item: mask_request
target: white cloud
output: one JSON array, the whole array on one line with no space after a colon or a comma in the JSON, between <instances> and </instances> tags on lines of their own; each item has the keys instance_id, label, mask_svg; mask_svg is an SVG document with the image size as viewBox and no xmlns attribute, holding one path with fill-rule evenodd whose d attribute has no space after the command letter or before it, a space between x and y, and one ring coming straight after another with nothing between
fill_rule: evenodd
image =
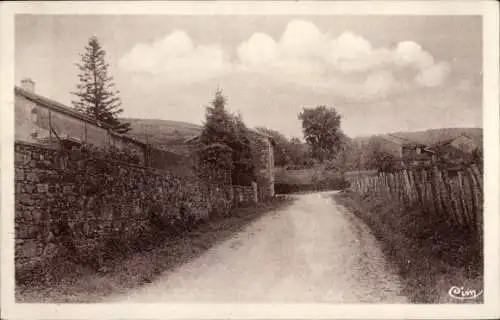
<instances>
[{"instance_id":1,"label":"white cloud","mask_svg":"<svg viewBox=\"0 0 500 320\"><path fill-rule=\"evenodd\" d=\"M449 72L449 66L443 63L435 63L432 55L424 50L419 44L411 41L402 41L392 48L374 48L368 40L351 32L345 32L335 38L321 31L311 22L300 20L293 20L287 26L282 36L277 41L267 34L261 33L255 33L238 47L237 52L238 59L237 70L241 71L265 73L275 78L280 78L285 81L327 90L336 90L341 95L354 99L368 99L372 97L382 97L407 86L401 79L394 79L393 70L404 70L415 75L414 82L422 86L436 86L442 84ZM357 82L352 80L354 73L365 77L357 77Z\"/></svg>"},{"instance_id":2,"label":"white cloud","mask_svg":"<svg viewBox=\"0 0 500 320\"><path fill-rule=\"evenodd\" d=\"M364 72L386 63L390 60L390 51L386 49L373 49L371 43L362 37L349 32L345 32L336 39L331 39L329 46L329 51L325 59L335 68L344 73Z\"/></svg>"},{"instance_id":3,"label":"white cloud","mask_svg":"<svg viewBox=\"0 0 500 320\"><path fill-rule=\"evenodd\" d=\"M351 32L344 32L336 38L322 31L312 22L301 20L292 20L287 25L282 35L276 39L265 33L256 32L236 48L236 60L231 62L228 54L216 45L198 45L183 31L175 31L150 43L137 43L119 62L120 67L127 71L153 75L158 80L180 83L190 83L202 81L229 73L256 73L278 82L290 83L332 92L349 99L362 100L384 97L410 85L406 80L394 78L398 75L404 74L414 78L413 84L426 87L439 86L445 81L450 71L449 65L444 62L436 63L434 57L417 43L410 41L399 42L393 47L374 47L366 38Z\"/></svg>"},{"instance_id":4,"label":"white cloud","mask_svg":"<svg viewBox=\"0 0 500 320\"><path fill-rule=\"evenodd\" d=\"M404 67L413 67L418 69L422 69L430 67L434 64L434 60L432 56L427 52L423 50L420 45L414 42L409 41L399 42L394 52L393 60L396 65Z\"/></svg>"},{"instance_id":5,"label":"white cloud","mask_svg":"<svg viewBox=\"0 0 500 320\"><path fill-rule=\"evenodd\" d=\"M230 69L230 65L222 49L215 45L206 46L200 45L195 45L189 35L182 31L175 31L162 38L148 44L140 43L136 44L131 50L120 59L119 66L126 71L136 72L146 74L161 76L163 80L188 83L205 80L222 74Z\"/></svg>"},{"instance_id":6,"label":"white cloud","mask_svg":"<svg viewBox=\"0 0 500 320\"><path fill-rule=\"evenodd\" d=\"M279 42L281 56L294 58L301 57L316 57L322 55L322 47L327 42L325 36L313 23L301 20L292 20L287 26Z\"/></svg>"},{"instance_id":7,"label":"white cloud","mask_svg":"<svg viewBox=\"0 0 500 320\"><path fill-rule=\"evenodd\" d=\"M426 68L420 71L415 77L415 81L422 86L429 87L435 87L441 85L450 72L450 68L448 64L444 62L438 62L440 63L433 64Z\"/></svg>"},{"instance_id":8,"label":"white cloud","mask_svg":"<svg viewBox=\"0 0 500 320\"><path fill-rule=\"evenodd\" d=\"M243 63L247 64L251 64L255 65L275 62L278 56L278 48L276 42L269 35L262 33L254 33L249 40L243 43L238 47L237 51L238 55Z\"/></svg>"}]
</instances>

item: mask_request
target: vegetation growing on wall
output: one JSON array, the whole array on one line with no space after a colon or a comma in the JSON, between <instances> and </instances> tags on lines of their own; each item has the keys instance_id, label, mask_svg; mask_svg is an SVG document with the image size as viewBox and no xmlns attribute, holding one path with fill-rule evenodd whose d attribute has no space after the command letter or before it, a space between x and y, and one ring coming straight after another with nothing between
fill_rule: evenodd
<instances>
[{"instance_id":1,"label":"vegetation growing on wall","mask_svg":"<svg viewBox=\"0 0 500 320\"><path fill-rule=\"evenodd\" d=\"M140 158L138 154L133 150L127 148L121 149L111 145L106 148L100 148L94 145L88 143L84 143L79 147L74 150L73 155L75 152L79 152L83 155L90 155L102 159L127 163L134 164L140 164Z\"/></svg>"},{"instance_id":2,"label":"vegetation growing on wall","mask_svg":"<svg viewBox=\"0 0 500 320\"><path fill-rule=\"evenodd\" d=\"M296 137L289 139L278 131L263 127L259 127L257 130L266 134L274 139L275 147L274 149L275 153L275 165L280 167L297 168L307 168L313 166L315 162L311 155L309 146L301 141Z\"/></svg>"},{"instance_id":3,"label":"vegetation growing on wall","mask_svg":"<svg viewBox=\"0 0 500 320\"><path fill-rule=\"evenodd\" d=\"M255 165L253 161L249 132L240 115L232 115L225 107L227 99L223 95L221 90L218 90L210 106L206 107L206 120L200 137L201 147L199 153L208 152L212 152L218 148L214 147L206 148L212 145L223 145L228 147L231 151L231 155L232 165L228 167L232 169L231 176L232 184L237 185L248 185L255 180ZM200 159L209 159L212 155L200 155Z\"/></svg>"},{"instance_id":4,"label":"vegetation growing on wall","mask_svg":"<svg viewBox=\"0 0 500 320\"><path fill-rule=\"evenodd\" d=\"M231 157L232 151L226 144L214 143L213 144L201 146L197 151L199 175L205 179L210 180L224 184L231 184L231 175L234 165Z\"/></svg>"}]
</instances>

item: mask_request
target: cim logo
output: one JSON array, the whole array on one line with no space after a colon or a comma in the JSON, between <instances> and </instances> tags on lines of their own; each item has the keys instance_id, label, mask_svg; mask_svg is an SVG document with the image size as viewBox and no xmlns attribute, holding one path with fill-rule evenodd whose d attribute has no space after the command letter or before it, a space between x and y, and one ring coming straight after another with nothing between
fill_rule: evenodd
<instances>
[{"instance_id":1,"label":"cim logo","mask_svg":"<svg viewBox=\"0 0 500 320\"><path fill-rule=\"evenodd\" d=\"M481 296L483 292L482 291L478 291L474 289L464 289L464 287L460 287L454 286L452 287L451 287L448 293L451 298L462 300L468 300L475 299Z\"/></svg>"}]
</instances>

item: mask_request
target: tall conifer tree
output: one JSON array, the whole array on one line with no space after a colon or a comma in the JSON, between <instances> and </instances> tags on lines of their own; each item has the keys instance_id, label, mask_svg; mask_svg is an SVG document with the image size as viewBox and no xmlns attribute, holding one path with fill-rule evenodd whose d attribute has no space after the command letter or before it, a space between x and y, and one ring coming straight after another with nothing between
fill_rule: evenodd
<instances>
[{"instance_id":1,"label":"tall conifer tree","mask_svg":"<svg viewBox=\"0 0 500 320\"><path fill-rule=\"evenodd\" d=\"M76 64L79 70L78 78L80 82L76 87L76 91L71 93L77 97L77 100L72 101L74 108L101 122L111 126L113 130L119 133L126 133L131 129L129 123L122 122L118 119L117 115L123 112L119 95L119 91L115 89L115 85L113 81L113 77L108 74L109 64L105 61L106 53L96 37L92 36L89 40L84 52L81 56L81 63Z\"/></svg>"}]
</instances>

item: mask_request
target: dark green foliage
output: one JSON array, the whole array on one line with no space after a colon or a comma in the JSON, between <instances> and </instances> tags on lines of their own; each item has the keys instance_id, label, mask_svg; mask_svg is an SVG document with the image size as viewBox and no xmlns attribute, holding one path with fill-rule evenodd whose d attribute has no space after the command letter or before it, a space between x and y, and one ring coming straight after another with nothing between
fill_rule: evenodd
<instances>
[{"instance_id":1,"label":"dark green foliage","mask_svg":"<svg viewBox=\"0 0 500 320\"><path fill-rule=\"evenodd\" d=\"M297 118L302 121L302 125L305 141L311 146L312 156L322 162L323 160L334 158L340 149L345 137L341 129L341 117L334 108L330 108L326 106L322 105L315 108L304 108Z\"/></svg>"},{"instance_id":2,"label":"dark green foliage","mask_svg":"<svg viewBox=\"0 0 500 320\"><path fill-rule=\"evenodd\" d=\"M381 172L393 172L396 168L396 159L393 155L388 153L383 150L381 146L381 142L378 139L374 138L369 141L367 148L367 158L366 162L367 168L371 169L375 169Z\"/></svg>"},{"instance_id":3,"label":"dark green foliage","mask_svg":"<svg viewBox=\"0 0 500 320\"><path fill-rule=\"evenodd\" d=\"M106 53L98 41L97 37L92 36L85 48L85 53L81 55L82 62L76 64L79 70L78 78L80 82L76 87L76 91L71 93L78 98L72 102L75 109L86 114L95 119L112 127L116 132L125 133L130 130L130 124L118 120L117 115L123 112L119 95L119 91L115 90L115 85L112 81L114 78L108 75L109 64L105 60Z\"/></svg>"},{"instance_id":4,"label":"dark green foliage","mask_svg":"<svg viewBox=\"0 0 500 320\"><path fill-rule=\"evenodd\" d=\"M200 141L203 145L207 145L217 143L225 144L229 146L233 143L234 137L233 116L226 110L225 105L227 100L225 96L222 95L222 90L217 90L215 97L212 101L210 106L206 107L205 123L200 137Z\"/></svg>"},{"instance_id":5,"label":"dark green foliage","mask_svg":"<svg viewBox=\"0 0 500 320\"><path fill-rule=\"evenodd\" d=\"M292 163L292 158L291 151L292 146L290 141L284 135L277 131L263 127L259 127L257 130L272 137L274 141L275 145L274 149L275 155L274 157L276 166L284 166Z\"/></svg>"},{"instance_id":6,"label":"dark green foliage","mask_svg":"<svg viewBox=\"0 0 500 320\"><path fill-rule=\"evenodd\" d=\"M94 157L106 160L116 161L121 162L133 164L140 164L140 158L134 150L124 149L119 149L113 146L109 146L108 148L104 149L91 144L84 144L77 150L73 150L73 152L79 152L83 154L90 155Z\"/></svg>"},{"instance_id":7,"label":"dark green foliage","mask_svg":"<svg viewBox=\"0 0 500 320\"><path fill-rule=\"evenodd\" d=\"M265 127L261 127L256 129L266 134L273 138L275 145L274 149L275 155L275 165L290 168L308 168L316 164L310 155L309 146L301 141L296 137L289 139L279 132Z\"/></svg>"},{"instance_id":8,"label":"dark green foliage","mask_svg":"<svg viewBox=\"0 0 500 320\"><path fill-rule=\"evenodd\" d=\"M233 115L228 112L225 107L227 99L222 95L222 91L218 90L212 103L206 109L206 120L200 137L200 141L203 146L209 146L213 144L221 144L231 148L232 172L232 183L236 185L248 185L255 180L255 165L253 161L249 132L240 115Z\"/></svg>"},{"instance_id":9,"label":"dark green foliage","mask_svg":"<svg viewBox=\"0 0 500 320\"><path fill-rule=\"evenodd\" d=\"M203 175L207 180L216 181L223 183L227 183L230 178L230 174L234 167L232 159L232 149L226 145L221 143L214 143L207 145L203 145L197 150L197 154L199 162L199 174Z\"/></svg>"}]
</instances>

